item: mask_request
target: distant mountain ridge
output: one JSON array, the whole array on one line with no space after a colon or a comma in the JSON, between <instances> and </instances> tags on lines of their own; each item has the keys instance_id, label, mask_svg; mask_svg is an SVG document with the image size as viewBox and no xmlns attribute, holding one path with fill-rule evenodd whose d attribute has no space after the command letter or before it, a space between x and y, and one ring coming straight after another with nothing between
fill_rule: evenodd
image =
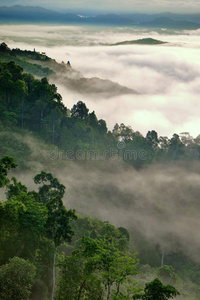
<instances>
[{"instance_id":1,"label":"distant mountain ridge","mask_svg":"<svg viewBox=\"0 0 200 300\"><path fill-rule=\"evenodd\" d=\"M147 14L136 13L110 14L104 14L92 16L82 16L81 14L67 13L62 13L36 6L26 6L17 5L9 7L5 6L0 7L0 24L9 23L39 23L62 24L70 24L93 25L126 26L156 28L183 29L196 29L200 28L200 13L194 14L179 14L169 13Z\"/></svg>"},{"instance_id":2,"label":"distant mountain ridge","mask_svg":"<svg viewBox=\"0 0 200 300\"><path fill-rule=\"evenodd\" d=\"M80 18L79 16L71 13L69 14L64 14L47 9L42 7L34 6L26 6L17 5L9 7L3 6L5 7L0 7L0 23L5 22L28 22L33 23L37 22L58 23L62 23L78 21Z\"/></svg>"},{"instance_id":3,"label":"distant mountain ridge","mask_svg":"<svg viewBox=\"0 0 200 300\"><path fill-rule=\"evenodd\" d=\"M175 20L171 18L165 16L161 16L149 22L145 22L140 25L143 25L145 27L157 27L174 28L180 29L184 28L191 29L196 29L200 26L195 23L185 20Z\"/></svg>"}]
</instances>

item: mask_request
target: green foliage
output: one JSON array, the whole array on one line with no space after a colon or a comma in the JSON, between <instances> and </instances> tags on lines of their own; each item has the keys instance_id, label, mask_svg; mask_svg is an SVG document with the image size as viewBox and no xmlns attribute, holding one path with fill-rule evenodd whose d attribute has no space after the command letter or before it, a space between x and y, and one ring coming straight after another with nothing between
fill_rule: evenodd
<instances>
[{"instance_id":1,"label":"green foliage","mask_svg":"<svg viewBox=\"0 0 200 300\"><path fill-rule=\"evenodd\" d=\"M170 141L170 143L168 153L168 157L173 158L175 160L180 159L184 154L185 150L185 146L181 141L178 135L176 134L175 133Z\"/></svg>"},{"instance_id":2,"label":"green foliage","mask_svg":"<svg viewBox=\"0 0 200 300\"><path fill-rule=\"evenodd\" d=\"M29 190L14 177L9 185L8 176L8 171L16 166L12 158L8 156L0 160L0 187L7 186L7 201L0 203L0 264L6 265L11 257L18 256L31 261L36 267L37 279L32 289L32 299L47 298L47 288L50 295L51 287L51 271L55 246L60 251L61 245L69 256L63 256L59 262L60 276L56 298L61 299L101 299L106 295L107 299L129 299L137 291L133 283L128 286L128 280L136 274L137 258L127 252L130 238L127 230L122 227L117 229L111 224L86 217L76 219L75 212L64 207L62 199L66 188L50 173L42 172L34 177L34 182L39 185L38 192ZM8 154L14 157L17 164L24 168L28 164L31 153L30 147L25 143L23 139L11 133L16 128L34 132L45 142L54 144L58 152L57 160L64 157L77 162L96 159L103 160L110 158L121 158L135 168L140 168L147 164L158 162L168 163L170 161L199 160L199 139L189 141L174 134L171 140L166 137L159 137L155 130L148 131L145 137L125 124L115 125L113 132L108 131L106 122L98 119L94 111L90 113L84 102L80 101L74 105L71 111L65 107L55 85L49 83L47 78L36 79L30 74L23 73L22 65L16 65L13 61L23 61L27 56L31 59L41 61L48 61L47 57L36 52L19 50L11 51L6 44L0 44L1 55L5 59L12 55L14 59L9 62L0 62L0 103L1 133L0 138L1 148L0 152L1 156ZM197 282L200 276L199 265L192 265L186 258L182 259L179 252L178 257L169 260L170 255L166 255L166 263L170 266L163 266L154 270L149 267L139 267L146 275L141 280L158 277L166 283L180 282L176 272ZM149 264L154 267L160 266L160 249L151 242L140 238L136 238L133 252L138 251L141 264ZM112 199L117 195L120 201L129 201L130 197L125 195L114 185L104 189L104 194ZM159 288L160 292L173 296L156 281L151 285L145 290L146 296L151 297L141 299L153 299L152 292L151 286ZM70 248L63 244L72 241ZM102 193L100 184L98 192L101 198ZM175 262L175 271L170 265Z\"/></svg>"},{"instance_id":3,"label":"green foliage","mask_svg":"<svg viewBox=\"0 0 200 300\"><path fill-rule=\"evenodd\" d=\"M23 73L22 65L15 65L14 60L18 64L18 60L32 60L40 62L48 62L53 65L53 61L44 54L41 54L35 51L23 51L19 49L10 50L6 44L2 43L0 50L1 57L12 57L13 61L4 62L0 62L0 115L3 126L8 128L19 127L27 129L37 133L42 139L59 147L63 152L66 159L77 161L98 160L104 160L110 158L120 158L137 169L141 169L144 165L159 161L166 162L180 160L199 160L199 148L198 139L188 141L187 139L181 138L175 133L171 139L164 137L158 137L156 130L148 130L146 137L142 136L138 131L134 131L131 127L124 124L115 125L112 133L107 130L107 126L105 121L97 118L94 111L90 113L84 102L79 101L72 107L71 111L65 107L55 85L49 83L47 78L35 79L32 75ZM59 64L60 69L66 66ZM29 71L34 75L34 70Z\"/></svg>"},{"instance_id":4,"label":"green foliage","mask_svg":"<svg viewBox=\"0 0 200 300\"><path fill-rule=\"evenodd\" d=\"M30 298L30 294L32 285L33 285L36 272L36 269L34 265L27 260L18 257L14 257L5 265L0 266L0 299L5 300L14 300L12 299L19 300L29 300Z\"/></svg>"},{"instance_id":5,"label":"green foliage","mask_svg":"<svg viewBox=\"0 0 200 300\"><path fill-rule=\"evenodd\" d=\"M51 60L47 56L34 51L30 51L17 49L13 49L11 50L5 43L1 43L3 44L0 44L0 59L2 62L6 62L13 61L27 72L40 77L49 76L47 75L53 74L53 71L47 67L43 67L39 64L29 62L31 61L29 60L35 60L39 62L42 61L49 61ZM28 59L29 61L26 60Z\"/></svg>"},{"instance_id":6,"label":"green foliage","mask_svg":"<svg viewBox=\"0 0 200 300\"><path fill-rule=\"evenodd\" d=\"M4 253L2 260L7 261L9 257L16 255L26 258L34 259L37 250L40 245L40 241L45 238L46 233L45 228L47 217L47 209L37 202L30 196L25 193L27 192L22 192L16 196L12 196L9 200L2 204L1 209L1 221L0 226L2 234L0 238L1 242L1 246L3 250L2 253Z\"/></svg>"},{"instance_id":7,"label":"green foliage","mask_svg":"<svg viewBox=\"0 0 200 300\"><path fill-rule=\"evenodd\" d=\"M82 217L78 216L77 220L71 222L72 229L73 229L75 233L72 240L72 244L74 243L76 248L79 243L82 237L85 236L90 236L88 237L95 239L99 237L97 236L103 236L108 239L110 238L114 239L118 249L121 251L125 251L128 249L129 235L128 231L125 228L121 227L116 229L113 225L107 222L103 222L97 219L93 219L89 217Z\"/></svg>"},{"instance_id":8,"label":"green foliage","mask_svg":"<svg viewBox=\"0 0 200 300\"><path fill-rule=\"evenodd\" d=\"M59 264L61 268L61 277L59 282L56 296L56 300L77 300L81 299L92 300L100 300L104 298L102 298L103 292L103 287L100 278L98 278L97 274L90 269L88 269L88 265L87 260L83 257L79 256L78 254L74 254L69 257L66 256L60 257Z\"/></svg>"},{"instance_id":9,"label":"green foliage","mask_svg":"<svg viewBox=\"0 0 200 300\"><path fill-rule=\"evenodd\" d=\"M123 285L123 291L118 291L112 290L111 299L112 300L131 300L133 299L133 295L135 295L141 292L143 289L142 287L138 285L138 282L134 281L130 278L129 278L126 283L126 284Z\"/></svg>"},{"instance_id":10,"label":"green foliage","mask_svg":"<svg viewBox=\"0 0 200 300\"><path fill-rule=\"evenodd\" d=\"M55 197L54 197L47 202L46 206L48 210L48 215L46 225L47 236L52 240L53 240L56 247L62 243L65 242L70 242L73 234L74 233L70 225L70 219L74 219L76 218L75 211L73 210L69 210L67 211L63 204L60 196L59 195Z\"/></svg>"},{"instance_id":11,"label":"green foliage","mask_svg":"<svg viewBox=\"0 0 200 300\"><path fill-rule=\"evenodd\" d=\"M103 285L106 287L107 299L110 299L111 293L111 288L114 283L116 284L118 294L121 285L126 281L129 276L136 274L136 263L137 261L135 255L125 252L119 250L117 240L113 239L110 237L98 236L94 239L90 237L82 236L80 246L73 251L70 257L64 256L60 259L61 277L59 284L58 295L58 299L65 299L69 293L70 286L73 286L74 296L71 295L72 299L93 299L93 294L96 288L100 283L99 290L101 293L99 294L100 300L102 296ZM90 290L91 294L85 296L88 292L88 285L91 285L91 279L93 284ZM72 264L74 268L70 267Z\"/></svg>"},{"instance_id":12,"label":"green foliage","mask_svg":"<svg viewBox=\"0 0 200 300\"><path fill-rule=\"evenodd\" d=\"M145 137L130 127L123 124L116 124L112 133L107 130L106 122L102 119L98 120L94 112L89 113L89 110L82 101L78 101L71 110L71 117L67 109L62 102L62 98L54 84L49 84L48 79L45 77L40 80L33 77L32 75L23 73L23 69L12 61L7 63L0 63L0 116L4 127L11 128L18 126L36 132L47 142L52 143L67 152L65 157L70 160L80 161L95 160L113 158L121 158L138 169L157 160L169 161L169 160L192 159L199 159L198 152L198 145L187 148L181 141L178 135L175 134L171 140L167 140L163 137L158 138L158 134L155 130L149 131ZM16 154L10 148L11 155ZM22 160L18 159L21 165ZM6 52L4 44L3 48Z\"/></svg>"},{"instance_id":13,"label":"green foliage","mask_svg":"<svg viewBox=\"0 0 200 300\"><path fill-rule=\"evenodd\" d=\"M0 187L4 187L9 181L7 177L8 171L11 169L16 168L17 165L14 163L14 159L12 157L8 156L3 156L5 157L1 158L0 163Z\"/></svg>"},{"instance_id":14,"label":"green foliage","mask_svg":"<svg viewBox=\"0 0 200 300\"><path fill-rule=\"evenodd\" d=\"M65 190L65 186L59 183L58 179L53 177L51 173L47 173L43 171L41 173L36 175L34 178L35 185L36 184L43 184L43 185L39 187L39 194L44 205L45 204L49 201L49 200L58 195L62 198L64 196Z\"/></svg>"},{"instance_id":15,"label":"green foliage","mask_svg":"<svg viewBox=\"0 0 200 300\"><path fill-rule=\"evenodd\" d=\"M123 227L119 227L118 230L120 231L121 235L126 237L128 241L130 240L130 236L128 230L127 229Z\"/></svg>"},{"instance_id":16,"label":"green foliage","mask_svg":"<svg viewBox=\"0 0 200 300\"><path fill-rule=\"evenodd\" d=\"M144 294L142 295L138 295L138 294L133 296L133 299L152 300L165 300L176 297L179 293L173 286L169 285L163 285L161 281L157 278L150 282L145 285Z\"/></svg>"},{"instance_id":17,"label":"green foliage","mask_svg":"<svg viewBox=\"0 0 200 300\"><path fill-rule=\"evenodd\" d=\"M48 291L47 287L44 282L40 279L38 279L36 278L34 283L32 287L31 294L31 300L36 300L40 299L44 300L48 300Z\"/></svg>"},{"instance_id":18,"label":"green foliage","mask_svg":"<svg viewBox=\"0 0 200 300\"><path fill-rule=\"evenodd\" d=\"M176 273L175 272L174 268L172 266L164 265L162 266L157 269L157 273L158 277L162 279L162 281L164 281L170 284L174 284L178 282L179 280L180 282L180 279Z\"/></svg>"},{"instance_id":19,"label":"green foliage","mask_svg":"<svg viewBox=\"0 0 200 300\"><path fill-rule=\"evenodd\" d=\"M79 101L76 105L75 104L71 110L71 116L74 118L81 119L85 119L87 118L89 109L86 107L85 103L84 103L81 101ZM90 115L90 123L92 117Z\"/></svg>"},{"instance_id":20,"label":"green foliage","mask_svg":"<svg viewBox=\"0 0 200 300\"><path fill-rule=\"evenodd\" d=\"M2 179L3 185L7 182L7 201L0 203L0 265L8 262L11 257L18 256L24 259L28 259L36 266L37 274L37 282L35 282L32 292L33 299L37 298L37 293L41 293L42 300L47 299L47 287L51 281L48 274L52 264L54 248L64 242L70 242L73 234L73 231L70 225L70 220L76 219L75 212L71 210L67 211L62 202L62 197L64 194L65 187L55 178L49 173L42 172L35 176L35 183L45 183L39 189L39 193L32 191L28 191L27 187L13 177L12 181L9 185L6 177L8 169L15 166L13 159L7 156L1 160ZM26 299L22 297L21 299Z\"/></svg>"},{"instance_id":21,"label":"green foliage","mask_svg":"<svg viewBox=\"0 0 200 300\"><path fill-rule=\"evenodd\" d=\"M28 168L28 163L30 159L31 151L29 146L22 140L23 138L23 134L21 137L14 133L10 131L7 131L0 134L0 141L1 147L0 152L0 156L8 155L15 158L15 161L18 166L18 169L24 169Z\"/></svg>"}]
</instances>

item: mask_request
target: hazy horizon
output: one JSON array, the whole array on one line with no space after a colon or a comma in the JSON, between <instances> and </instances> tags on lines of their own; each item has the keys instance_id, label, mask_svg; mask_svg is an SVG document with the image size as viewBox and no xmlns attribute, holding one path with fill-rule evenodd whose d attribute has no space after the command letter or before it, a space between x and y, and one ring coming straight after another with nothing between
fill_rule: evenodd
<instances>
[{"instance_id":1,"label":"hazy horizon","mask_svg":"<svg viewBox=\"0 0 200 300\"><path fill-rule=\"evenodd\" d=\"M161 13L165 12L176 13L200 13L200 10L198 2L194 0L187 1L183 0L170 1L164 0L161 2L154 0L150 2L146 0L141 1L135 0L126 0L122 2L118 0L103 0L100 2L96 0L78 0L74 1L68 0L67 2L63 0L59 0L55 2L54 0L35 0L34 4L29 0L0 0L0 6L11 6L15 5L32 6L38 6L54 10L61 12L86 13L90 14L103 13Z\"/></svg>"}]
</instances>

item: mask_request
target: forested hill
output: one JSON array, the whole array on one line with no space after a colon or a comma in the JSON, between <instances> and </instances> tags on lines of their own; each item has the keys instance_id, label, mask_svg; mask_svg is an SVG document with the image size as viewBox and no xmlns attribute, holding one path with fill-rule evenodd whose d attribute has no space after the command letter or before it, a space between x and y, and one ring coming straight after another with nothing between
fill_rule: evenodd
<instances>
[{"instance_id":1,"label":"forested hill","mask_svg":"<svg viewBox=\"0 0 200 300\"><path fill-rule=\"evenodd\" d=\"M80 72L74 70L69 61L62 61L62 63L58 63L53 59L47 56L44 52L40 53L33 49L32 51L28 50L14 49L10 49L4 42L0 46L0 61L6 62L13 61L18 65L23 68L26 73L30 73L38 78L46 77L50 78L54 82L58 82L63 85L67 87L69 90L81 92L81 94L88 94L107 95L108 97L121 94L136 94L136 91L111 81L112 80L103 80L100 78L95 77L89 78L82 76Z\"/></svg>"},{"instance_id":2,"label":"forested hill","mask_svg":"<svg viewBox=\"0 0 200 300\"><path fill-rule=\"evenodd\" d=\"M71 108L65 106L62 101L62 96L58 93L55 85L49 83L47 78L35 79L32 74L24 73L23 69L12 61L7 62L0 62L0 102L1 108L0 113L1 125L5 128L18 128L30 130L38 135L47 142L52 143L66 152L70 151L70 159L76 159L78 151L82 153L79 159L86 160L97 158L108 158L117 155L138 169L143 165L158 161L167 162L177 160L199 160L200 156L200 137L192 138L188 133L184 133L180 136L175 133L171 139L164 137L159 137L155 130L149 130L145 136L128 126L123 124L116 124L112 131L108 131L105 119L98 119L94 111L90 112L84 103L80 101ZM26 56L34 56L34 59L48 61L51 59L37 53L28 51L12 50L14 53L17 52ZM10 50L7 51L6 44L1 44L0 48L5 50L6 55L11 56ZM1 155L5 154L7 146L5 144L1 151ZM50 73L50 68L46 70Z\"/></svg>"},{"instance_id":3,"label":"forested hill","mask_svg":"<svg viewBox=\"0 0 200 300\"><path fill-rule=\"evenodd\" d=\"M70 108L65 106L55 84L50 84L47 77L37 76L27 73L14 61L20 57L22 61L29 56L30 60L48 63L65 68L71 73L71 66L63 64L57 64L45 55L32 51L10 50L5 44L1 44L0 79L0 184L1 191L0 212L0 300L50 300L100 300L147 299L152 298L163 299L176 297L181 300L196 300L199 296L200 267L198 230L199 218L199 177L200 137L192 138L188 133L174 134L172 138L160 137L155 130L150 129L145 136L127 125L117 123L110 132L105 120L98 119L94 111L90 112L85 103L79 101ZM46 70L34 67L34 72L46 72L53 75L60 71L45 66ZM110 220L119 224L115 226L104 220ZM57 176L66 182L66 186L58 180ZM49 170L56 172L56 178ZM73 208L82 212L76 214Z\"/></svg>"}]
</instances>

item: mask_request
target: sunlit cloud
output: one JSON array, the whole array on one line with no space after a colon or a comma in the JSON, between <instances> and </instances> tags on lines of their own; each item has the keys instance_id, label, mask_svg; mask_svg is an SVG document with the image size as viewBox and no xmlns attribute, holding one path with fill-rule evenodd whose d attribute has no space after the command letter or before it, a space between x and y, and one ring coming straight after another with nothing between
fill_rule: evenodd
<instances>
[{"instance_id":1,"label":"sunlit cloud","mask_svg":"<svg viewBox=\"0 0 200 300\"><path fill-rule=\"evenodd\" d=\"M92 94L89 86L87 94L66 87L62 80L58 80L56 84L66 106L70 108L79 100L84 101L90 110L96 112L98 118L105 119L111 131L115 123L122 123L132 126L133 130L139 131L144 135L150 130L156 130L159 135L171 137L173 133L190 132L195 138L200 132L200 104L199 100L200 86L200 67L199 56L200 52L199 31L167 35L164 30L162 35L152 31L139 31L121 28L115 29L92 29L73 26L1 25L0 30L0 42L5 41L10 47L42 51L59 62L70 60L72 67L81 72L83 77L97 77L103 79L108 79L137 91L139 94L114 95ZM199 262L200 236L199 229L200 223L198 202L200 177L199 172L199 166L198 162L178 166L174 165L153 165L138 172L119 161L101 161L101 168L96 168L94 162L86 167L68 161L66 165L61 161L56 161L56 168L50 171L66 186L66 196L64 200L66 207L75 209L81 214L110 221L113 225L126 227L131 233L137 230L144 236L166 251L181 251L186 255ZM149 37L169 42L160 46L107 46L102 44ZM33 177L22 176L26 183ZM37 152L42 152L38 147Z\"/></svg>"},{"instance_id":2,"label":"sunlit cloud","mask_svg":"<svg viewBox=\"0 0 200 300\"><path fill-rule=\"evenodd\" d=\"M93 95L89 90L87 94L70 90L60 82L56 82L59 91L63 97L63 101L69 109L79 100L84 101L91 111L95 110L97 117L105 119L111 130L115 123L125 123L145 135L148 130L156 130L159 135L171 135L176 132L188 131L195 137L200 133L198 117L200 112L199 100L200 84L200 63L199 59L200 43L198 39L199 31L193 31L193 35L184 34L176 35L159 34L151 31L139 31L127 29L101 29L91 30L87 27L65 26L39 26L35 25L22 26L2 25L0 29L0 40L7 42L10 47L19 47L23 49L31 49L35 47L37 51L45 51L50 57L55 58L58 62L70 60L72 67L81 72L83 77L97 77L103 79L108 79L121 85L137 91L140 95ZM153 46L136 45L124 46L107 46L102 44L111 44L121 41L149 37L169 42L168 44Z\"/></svg>"}]
</instances>

